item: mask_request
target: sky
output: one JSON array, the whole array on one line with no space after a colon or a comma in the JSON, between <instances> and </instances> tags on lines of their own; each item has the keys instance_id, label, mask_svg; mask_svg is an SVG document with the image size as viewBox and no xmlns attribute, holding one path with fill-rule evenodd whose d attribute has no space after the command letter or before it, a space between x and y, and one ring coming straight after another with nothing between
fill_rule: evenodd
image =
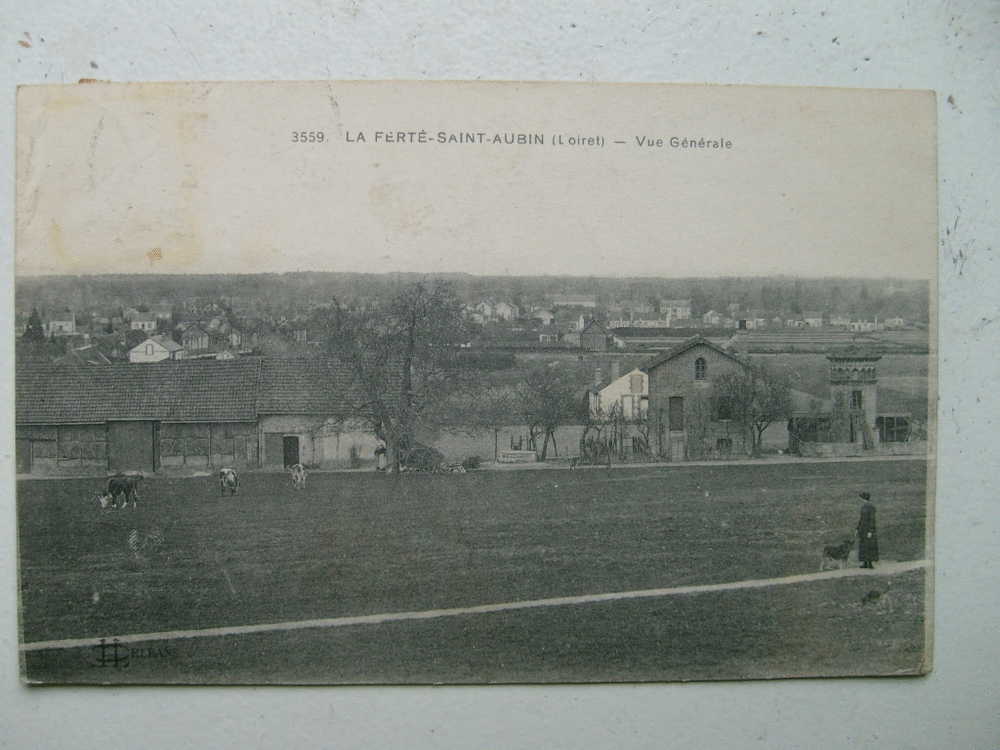
<instances>
[{"instance_id":1,"label":"sky","mask_svg":"<svg viewBox=\"0 0 1000 750\"><path fill-rule=\"evenodd\" d=\"M312 82L240 84L94 84L19 88L16 253L18 274L283 272L300 270L458 272L478 274L704 277L761 275L932 278L936 268L935 102L930 92L703 86L557 84Z\"/></svg>"}]
</instances>

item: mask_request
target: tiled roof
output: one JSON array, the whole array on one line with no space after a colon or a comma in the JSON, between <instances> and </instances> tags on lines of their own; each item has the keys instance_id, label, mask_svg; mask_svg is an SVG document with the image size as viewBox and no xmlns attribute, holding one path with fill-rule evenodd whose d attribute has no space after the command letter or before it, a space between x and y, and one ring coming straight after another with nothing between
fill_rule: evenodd
<instances>
[{"instance_id":1,"label":"tiled roof","mask_svg":"<svg viewBox=\"0 0 1000 750\"><path fill-rule=\"evenodd\" d=\"M350 367L335 359L301 358L267 359L263 361L257 408L258 414L311 414L346 415L357 412L366 401L360 389L355 386L355 381Z\"/></svg>"},{"instance_id":2,"label":"tiled roof","mask_svg":"<svg viewBox=\"0 0 1000 750\"><path fill-rule=\"evenodd\" d=\"M225 362L209 361L168 361L141 365L117 363L91 368L68 367L51 364L19 363L16 369L16 423L23 424L90 423L107 421L144 419L176 421L251 421L256 418L255 405L261 368L261 360L248 358Z\"/></svg>"},{"instance_id":3,"label":"tiled roof","mask_svg":"<svg viewBox=\"0 0 1000 750\"><path fill-rule=\"evenodd\" d=\"M738 363L743 364L742 361L731 352L726 350L700 335L696 335L649 361L642 369L647 372L652 369L678 356L684 352L696 346L705 346L726 357Z\"/></svg>"}]
</instances>

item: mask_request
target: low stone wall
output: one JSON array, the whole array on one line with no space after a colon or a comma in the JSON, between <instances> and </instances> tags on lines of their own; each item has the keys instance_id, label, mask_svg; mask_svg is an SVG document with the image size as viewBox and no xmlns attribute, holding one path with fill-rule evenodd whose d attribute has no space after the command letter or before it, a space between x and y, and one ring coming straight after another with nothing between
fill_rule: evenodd
<instances>
[{"instance_id":1,"label":"low stone wall","mask_svg":"<svg viewBox=\"0 0 1000 750\"><path fill-rule=\"evenodd\" d=\"M927 455L927 441L913 441L905 443L883 443L872 449L865 450L862 443L812 443L806 442L800 443L799 448L800 455L804 457L848 457L882 455Z\"/></svg>"}]
</instances>

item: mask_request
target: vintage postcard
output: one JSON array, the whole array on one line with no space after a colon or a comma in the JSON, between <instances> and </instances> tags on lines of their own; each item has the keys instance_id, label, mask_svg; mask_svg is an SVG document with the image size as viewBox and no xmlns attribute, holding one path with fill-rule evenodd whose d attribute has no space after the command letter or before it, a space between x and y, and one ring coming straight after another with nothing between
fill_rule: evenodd
<instances>
[{"instance_id":1,"label":"vintage postcard","mask_svg":"<svg viewBox=\"0 0 1000 750\"><path fill-rule=\"evenodd\" d=\"M22 676L27 683L406 684L623 682L924 674L931 669L936 375L936 117L933 92L627 84L406 82L188 83L22 86L17 101L16 350L17 515Z\"/></svg>"}]
</instances>

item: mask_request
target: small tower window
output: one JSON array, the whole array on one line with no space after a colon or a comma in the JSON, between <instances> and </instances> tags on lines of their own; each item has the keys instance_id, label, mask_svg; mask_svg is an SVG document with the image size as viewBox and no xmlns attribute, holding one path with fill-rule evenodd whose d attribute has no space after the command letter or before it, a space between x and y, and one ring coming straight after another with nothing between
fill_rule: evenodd
<instances>
[{"instance_id":1,"label":"small tower window","mask_svg":"<svg viewBox=\"0 0 1000 750\"><path fill-rule=\"evenodd\" d=\"M851 409L863 409L863 392L860 390L853 390L851 393Z\"/></svg>"},{"instance_id":2,"label":"small tower window","mask_svg":"<svg viewBox=\"0 0 1000 750\"><path fill-rule=\"evenodd\" d=\"M705 380L706 378L707 365L705 358L700 357L695 360L695 380Z\"/></svg>"}]
</instances>

